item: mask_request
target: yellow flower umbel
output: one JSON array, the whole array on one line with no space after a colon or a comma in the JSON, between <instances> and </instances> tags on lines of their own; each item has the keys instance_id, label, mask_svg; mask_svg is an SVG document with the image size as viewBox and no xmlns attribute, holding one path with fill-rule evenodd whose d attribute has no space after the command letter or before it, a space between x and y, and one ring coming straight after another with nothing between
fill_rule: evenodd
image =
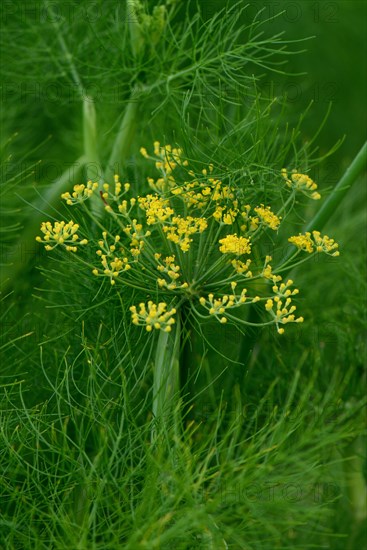
<instances>
[{"instance_id":1,"label":"yellow flower umbel","mask_svg":"<svg viewBox=\"0 0 367 550\"><path fill-rule=\"evenodd\" d=\"M152 177L148 177L148 183L152 189L159 193L162 193L176 186L175 180L171 173L179 166L188 166L188 161L182 159L182 150L179 148L174 148L170 145L161 146L159 141L154 141L154 155L150 155L145 147L140 147L140 153L147 159L155 161L155 166L160 172L162 176L155 181Z\"/></svg>"},{"instance_id":2,"label":"yellow flower umbel","mask_svg":"<svg viewBox=\"0 0 367 550\"><path fill-rule=\"evenodd\" d=\"M236 233L232 235L228 235L224 238L219 240L220 245L219 249L222 254L233 254L239 256L246 254L250 254L251 250L250 240L245 237L238 237Z\"/></svg>"},{"instance_id":3,"label":"yellow flower umbel","mask_svg":"<svg viewBox=\"0 0 367 550\"><path fill-rule=\"evenodd\" d=\"M251 303L255 303L259 301L260 297L256 296L250 299L247 295L247 290L245 287L238 296L235 293L237 283L233 281L231 287L233 294L225 295L221 298L214 298L214 294L209 294L207 298L203 297L200 297L199 301L201 305L208 310L210 316L215 316L222 323L226 323L228 319L224 316L220 316L226 312L226 310L239 307L247 302Z\"/></svg>"},{"instance_id":4,"label":"yellow flower umbel","mask_svg":"<svg viewBox=\"0 0 367 550\"><path fill-rule=\"evenodd\" d=\"M270 207L268 206L266 207L265 208L263 204L259 207L255 207L254 210L257 214L263 224L271 229L276 231L279 227L281 221L281 217L279 217L271 211Z\"/></svg>"},{"instance_id":5,"label":"yellow flower umbel","mask_svg":"<svg viewBox=\"0 0 367 550\"><path fill-rule=\"evenodd\" d=\"M102 195L103 199L108 200L106 199L111 199L115 201L119 200L125 193L129 191L130 187L130 183L124 183L123 187L122 184L119 180L119 176L115 174L114 179L114 186L112 186L108 183L103 184L103 191Z\"/></svg>"},{"instance_id":6,"label":"yellow flower umbel","mask_svg":"<svg viewBox=\"0 0 367 550\"><path fill-rule=\"evenodd\" d=\"M57 220L53 225L48 221L42 223L40 228L44 235L43 237L37 236L35 241L42 243L46 243L44 248L48 251L52 250L61 244L67 251L73 252L77 252L77 245L85 245L88 243L87 239L79 240L79 236L77 232L80 226L72 221L67 223L64 221L58 222Z\"/></svg>"},{"instance_id":7,"label":"yellow flower umbel","mask_svg":"<svg viewBox=\"0 0 367 550\"><path fill-rule=\"evenodd\" d=\"M329 255L334 256L339 256L339 251L337 251L338 245L334 240L326 235L322 237L319 231L313 230L312 235L315 243L316 251L319 252L323 252Z\"/></svg>"},{"instance_id":8,"label":"yellow flower umbel","mask_svg":"<svg viewBox=\"0 0 367 550\"><path fill-rule=\"evenodd\" d=\"M184 218L180 216L176 216L172 218L171 225L164 225L163 230L166 234L168 240L178 245L183 252L187 252L190 248L190 245L193 240L190 236L196 233L202 233L207 227L207 222L205 218L195 218L191 216Z\"/></svg>"},{"instance_id":9,"label":"yellow flower umbel","mask_svg":"<svg viewBox=\"0 0 367 550\"><path fill-rule=\"evenodd\" d=\"M251 278L252 276L252 272L248 269L251 264L251 259L249 259L245 262L242 261L237 259L232 259L231 263L236 273L240 275L245 274L246 278Z\"/></svg>"},{"instance_id":10,"label":"yellow flower umbel","mask_svg":"<svg viewBox=\"0 0 367 550\"><path fill-rule=\"evenodd\" d=\"M91 197L94 192L98 189L98 182L93 183L90 179L86 185L82 184L78 184L73 187L73 191L70 195L70 192L66 192L61 195L61 198L65 200L68 205L71 206L83 202Z\"/></svg>"},{"instance_id":11,"label":"yellow flower umbel","mask_svg":"<svg viewBox=\"0 0 367 550\"><path fill-rule=\"evenodd\" d=\"M273 281L273 283L277 283L277 282L282 280L282 277L273 273L273 269L270 263L272 261L272 257L268 255L267 255L265 259L264 266L262 273L262 276L266 279Z\"/></svg>"},{"instance_id":12,"label":"yellow flower umbel","mask_svg":"<svg viewBox=\"0 0 367 550\"><path fill-rule=\"evenodd\" d=\"M217 205L215 210L213 214L213 218L217 221L225 225L231 225L234 223L239 212L238 208L236 206L236 202L238 201L233 201L233 203L235 207L234 208L230 208Z\"/></svg>"},{"instance_id":13,"label":"yellow flower umbel","mask_svg":"<svg viewBox=\"0 0 367 550\"><path fill-rule=\"evenodd\" d=\"M161 198L157 195L152 195L150 194L145 197L138 197L138 203L141 209L145 210L147 224L151 225L164 222L168 219L174 214L174 210L170 206L169 200Z\"/></svg>"},{"instance_id":14,"label":"yellow flower umbel","mask_svg":"<svg viewBox=\"0 0 367 550\"><path fill-rule=\"evenodd\" d=\"M146 239L150 237L152 231L143 229L143 224L138 223L136 219L132 219L130 224L126 225L123 230L130 240L130 251L133 256L136 257L140 255L144 247Z\"/></svg>"},{"instance_id":15,"label":"yellow flower umbel","mask_svg":"<svg viewBox=\"0 0 367 550\"><path fill-rule=\"evenodd\" d=\"M335 241L326 235L322 237L319 231L312 231L312 236L310 232L306 232L305 234L300 234L297 236L293 236L288 239L289 242L295 245L298 249L303 250L309 253L318 252L323 252L327 254L335 257L339 256L338 245Z\"/></svg>"},{"instance_id":16,"label":"yellow flower umbel","mask_svg":"<svg viewBox=\"0 0 367 550\"><path fill-rule=\"evenodd\" d=\"M164 287L170 290L179 289L184 289L188 287L188 283L186 282L180 284L178 280L180 277L180 266L175 264L175 256L169 256L164 258L162 263L161 260L161 254L157 253L154 256L158 263L157 270L162 273L167 275L169 280L162 278L158 278L157 281L160 288Z\"/></svg>"},{"instance_id":17,"label":"yellow flower umbel","mask_svg":"<svg viewBox=\"0 0 367 550\"><path fill-rule=\"evenodd\" d=\"M297 191L300 191L307 196L315 200L321 199L321 195L316 191L317 185L310 177L304 174L300 174L295 170L293 170L289 177L287 171L284 167L281 171L281 174L289 187Z\"/></svg>"},{"instance_id":18,"label":"yellow flower umbel","mask_svg":"<svg viewBox=\"0 0 367 550\"><path fill-rule=\"evenodd\" d=\"M161 302L157 305L152 302L154 301L148 301L147 307L144 302L139 304L139 310L138 312L136 306L131 306L130 311L132 314L132 323L136 325L140 325L144 326L148 332L151 332L153 328L162 330L165 332L171 332L171 325L175 323L175 319L173 317L176 313L175 307L167 311L167 305L165 302Z\"/></svg>"},{"instance_id":19,"label":"yellow flower umbel","mask_svg":"<svg viewBox=\"0 0 367 550\"><path fill-rule=\"evenodd\" d=\"M304 234L300 234L297 236L293 236L288 239L289 242L295 245L298 249L303 250L309 253L315 252L314 251L314 244L311 238L311 234L308 232L303 235Z\"/></svg>"},{"instance_id":20,"label":"yellow flower umbel","mask_svg":"<svg viewBox=\"0 0 367 550\"><path fill-rule=\"evenodd\" d=\"M100 264L90 266L94 276L109 278L111 285L128 287L149 297L156 296L164 300L156 304L150 301L131 308L134 324L146 327L148 333L154 329L170 332L177 304L185 304L195 312L198 318L216 318L220 323L250 324L241 316L234 316L230 310L264 300L268 319L258 325L275 324L280 334L284 331L282 325L293 322L302 322L302 317L295 318L295 307L290 301L299 291L290 289L292 281L283 282L280 273L291 266L289 261L275 265L268 254L263 259L261 237L270 229L276 233L282 222L282 214L292 203L297 190L314 199L319 198L316 184L306 175L293 171L289 176L284 168L282 174L292 192L286 201L281 202L278 211L263 203L256 206L249 204L253 191L246 197L246 185L234 183L226 176L225 182L215 175L214 165L210 164L198 174L188 168L181 149L155 141L152 155L145 148L141 148L142 156L153 162L159 177L148 177L148 185L155 191L132 197L130 183L122 183L116 174L112 183L104 182L99 199L104 202L107 221L95 220L92 209L83 204L83 209L102 229L102 237L98 242L97 254ZM46 222L40 227L44 237L36 237L49 250L61 245L74 253L79 245L87 244L86 239L80 240L77 232L80 227L73 222ZM320 252L335 256L339 254L335 241L317 230L288 238L289 242L310 254ZM90 181L85 185L76 185L72 193L64 193L62 197L68 205L85 202L97 189L97 184ZM223 291L229 283L232 289L230 293ZM179 314L176 327L180 326L181 318Z\"/></svg>"},{"instance_id":21,"label":"yellow flower umbel","mask_svg":"<svg viewBox=\"0 0 367 550\"><path fill-rule=\"evenodd\" d=\"M102 269L94 268L92 272L95 276L104 275L110 278L111 285L115 285L117 279L121 273L128 271L131 267L124 248L120 242L121 237L119 235L115 236L113 244L108 245L107 240L107 232L103 232L103 239L98 242L100 249L98 249L96 253L101 259Z\"/></svg>"},{"instance_id":22,"label":"yellow flower umbel","mask_svg":"<svg viewBox=\"0 0 367 550\"><path fill-rule=\"evenodd\" d=\"M187 208L195 208L202 209L211 203L214 207L213 218L217 221L230 225L233 221L237 214L237 208L238 204L236 200L232 189L227 185L223 185L222 181L216 179L212 177L208 177L208 170L211 175L214 166L209 165L209 170L203 169L204 181L197 179L192 171L188 172L195 179L190 182L186 182L182 185L176 184L171 190L172 194L178 197L184 203Z\"/></svg>"},{"instance_id":23,"label":"yellow flower umbel","mask_svg":"<svg viewBox=\"0 0 367 550\"><path fill-rule=\"evenodd\" d=\"M302 323L304 319L301 317L296 318L294 314L296 310L296 306L291 304L292 300L291 296L298 294L299 290L295 289L291 290L290 288L293 284L293 280L289 280L285 283L281 283L279 287L276 283L273 287L274 297L267 300L265 304L266 311L271 313L271 314L277 327L278 334L284 334L284 328L278 326L281 324L286 324L291 322Z\"/></svg>"}]
</instances>

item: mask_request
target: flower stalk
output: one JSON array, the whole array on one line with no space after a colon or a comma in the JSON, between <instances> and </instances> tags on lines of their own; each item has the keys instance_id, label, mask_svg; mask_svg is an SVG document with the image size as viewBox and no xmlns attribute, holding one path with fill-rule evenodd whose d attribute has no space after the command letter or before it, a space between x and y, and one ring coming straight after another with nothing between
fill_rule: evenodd
<instances>
[{"instance_id":1,"label":"flower stalk","mask_svg":"<svg viewBox=\"0 0 367 550\"><path fill-rule=\"evenodd\" d=\"M345 458L344 467L346 482L347 492L352 514L356 523L361 523L367 519L367 487L363 472L365 456L364 442L362 437L359 436L353 440L347 448L344 453Z\"/></svg>"},{"instance_id":2,"label":"flower stalk","mask_svg":"<svg viewBox=\"0 0 367 550\"><path fill-rule=\"evenodd\" d=\"M158 432L167 434L174 421L174 430L177 434L179 428L176 410L176 406L178 402L180 393L180 360L179 362L181 347L181 323L180 314L178 314L176 322L171 332L166 332L160 331L157 344L154 365L154 376L153 389L152 410L154 419L151 437L152 444L156 442ZM156 429L159 425L160 429Z\"/></svg>"},{"instance_id":3,"label":"flower stalk","mask_svg":"<svg viewBox=\"0 0 367 550\"><path fill-rule=\"evenodd\" d=\"M115 174L119 172L118 168L120 167L121 160L126 159L129 153L136 127L136 120L138 109L138 103L139 89L137 88L131 92L130 98L125 108L125 111L111 152L105 172L105 177L106 181L110 181Z\"/></svg>"},{"instance_id":4,"label":"flower stalk","mask_svg":"<svg viewBox=\"0 0 367 550\"><path fill-rule=\"evenodd\" d=\"M103 184L103 174L101 167L98 151L97 129L97 125L95 105L93 98L89 96L83 98L83 130L84 152L86 159L86 175L88 181L98 182L101 189ZM103 203L97 195L94 195L91 199L91 209L94 215L99 219L103 212Z\"/></svg>"}]
</instances>

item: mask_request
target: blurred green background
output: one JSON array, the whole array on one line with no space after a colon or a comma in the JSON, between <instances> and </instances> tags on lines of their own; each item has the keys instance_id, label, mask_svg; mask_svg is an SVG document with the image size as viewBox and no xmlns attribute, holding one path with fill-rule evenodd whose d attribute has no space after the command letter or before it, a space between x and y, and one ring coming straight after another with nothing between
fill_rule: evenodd
<instances>
[{"instance_id":1,"label":"blurred green background","mask_svg":"<svg viewBox=\"0 0 367 550\"><path fill-rule=\"evenodd\" d=\"M290 110L295 116L304 110L313 101L312 109L304 123L305 139L308 135L313 135L319 121L323 119L331 102L332 108L328 121L318 139L318 143L324 152L339 138L345 136L345 140L339 152L327 161L327 185L335 184L340 173L355 155L366 139L367 118L366 114L367 80L366 64L367 42L367 3L363 0L340 1L286 0L270 1L250 0L243 3L248 6L241 18L245 22L262 9L260 19L271 19L264 28L268 32L283 32L286 39L299 39L311 37L308 41L299 43L299 50L305 50L302 54L287 57L286 67L289 73L307 73L301 76L283 76L270 75L265 89L269 90L272 84L274 97L287 96ZM220 0L199 0L203 15L208 18L227 3ZM296 50L296 46L291 46L290 50ZM279 11L283 13L274 18ZM234 4L230 1L228 7Z\"/></svg>"},{"instance_id":2,"label":"blurred green background","mask_svg":"<svg viewBox=\"0 0 367 550\"><path fill-rule=\"evenodd\" d=\"M332 103L331 111L326 124L316 141L324 154L338 139L346 137L338 153L325 162L322 174L324 188L335 184L342 172L353 158L365 140L367 123L365 104L367 85L365 66L367 46L367 2L360 0L343 1L283 0L275 1L245 0L241 3L246 7L239 16L238 25L249 24L257 13L260 20L268 20L263 29L266 36L276 33L284 33L284 39L301 41L288 47L289 51L303 51L299 54L285 56L286 64L283 68L289 72L289 76L268 73L261 85L262 92L273 97L286 97L288 105L287 116L290 126L313 101L312 106L302 126L304 140L314 135ZM3 5L3 26L11 30L15 45L13 50L3 45L2 93L3 111L1 115L3 139L18 131L17 151L36 148L51 134L53 138L28 158L34 160L43 159L48 161L48 168L41 173L41 177L50 179L59 174L59 167L52 168L52 161L59 162L59 151L62 146L64 161L74 162L77 141L80 137L81 112L74 84L65 77L65 65L53 57L59 46L56 38L49 45L49 57L47 61L47 43L40 38L36 45L31 23L42 13L41 3L28 3L16 1ZM105 70L94 67L92 58L81 59L82 74L88 86L103 90L107 94L113 73L109 64L109 56L113 55L113 62L118 70L121 45L113 43L112 27L110 37L101 21L74 24L73 32L95 34L96 57L99 64L105 64ZM203 18L208 21L219 9L229 9L237 3L231 0L198 0ZM89 11L91 15L99 10L112 18L117 4L113 1L103 3L99 0L91 4ZM73 17L73 2L59 10L65 21ZM196 13L196 2L186 3L182 1L184 8ZM70 36L73 54L78 56L78 43ZM118 84L119 100L124 99L124 82ZM66 83L66 96L72 96L72 101L65 96L61 102L57 100L62 94ZM80 39L80 53L89 41ZM103 54L104 40L112 42ZM110 129L107 122L109 130L101 139L109 141ZM101 83L100 75L105 73L106 83ZM155 0L148 0L149 7L155 6ZM67 117L60 114L66 105ZM87 47L85 51L89 56L94 52ZM112 112L116 115L116 104ZM259 67L258 74L264 73Z\"/></svg>"}]
</instances>

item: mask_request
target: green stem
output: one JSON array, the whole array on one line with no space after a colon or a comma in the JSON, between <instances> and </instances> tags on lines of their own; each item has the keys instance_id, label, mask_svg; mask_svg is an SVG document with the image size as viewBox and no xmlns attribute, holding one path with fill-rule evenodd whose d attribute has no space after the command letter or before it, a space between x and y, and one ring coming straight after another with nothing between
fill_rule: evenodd
<instances>
[{"instance_id":1,"label":"green stem","mask_svg":"<svg viewBox=\"0 0 367 550\"><path fill-rule=\"evenodd\" d=\"M127 17L130 34L130 38L132 50L133 54L135 58L140 54L144 46L145 41L142 29L138 19L137 10L138 8L136 0L127 0Z\"/></svg>"},{"instance_id":2,"label":"green stem","mask_svg":"<svg viewBox=\"0 0 367 550\"><path fill-rule=\"evenodd\" d=\"M180 380L179 371L179 360L181 337L181 324L180 313L177 314L177 321L170 333L160 331L157 344L154 368L153 397L152 409L154 417L154 424L151 435L152 443L156 442L158 432L167 434L170 429L173 419L175 424L175 431L177 431L177 423L175 419L177 415L177 404L179 397L179 385ZM158 431L157 426L161 427Z\"/></svg>"},{"instance_id":3,"label":"green stem","mask_svg":"<svg viewBox=\"0 0 367 550\"><path fill-rule=\"evenodd\" d=\"M97 131L96 112L93 98L88 96L83 99L83 130L84 152L86 159L86 172L87 180L90 180L94 182L99 181L99 190L102 190L103 178L98 151ZM104 204L98 193L94 193L91 198L91 210L97 220L101 219L104 211Z\"/></svg>"},{"instance_id":4,"label":"green stem","mask_svg":"<svg viewBox=\"0 0 367 550\"><path fill-rule=\"evenodd\" d=\"M305 231L309 231L313 229L321 230L329 220L355 181L365 168L367 163L367 142L365 142L363 146L334 189L331 194L324 203L318 212L306 227Z\"/></svg>"},{"instance_id":5,"label":"green stem","mask_svg":"<svg viewBox=\"0 0 367 550\"><path fill-rule=\"evenodd\" d=\"M60 199L60 194L69 188L71 183L77 180L86 161L86 157L82 156L73 165L73 171L70 166L47 190L42 197L33 204L33 210L27 224L24 228L17 245L15 245L15 253L12 259L12 263L1 270L0 283L0 288L3 293L11 287L15 279L27 266L28 262L34 255L40 246L35 242L35 238L39 232L41 223L46 217L50 215L52 210L58 203Z\"/></svg>"},{"instance_id":6,"label":"green stem","mask_svg":"<svg viewBox=\"0 0 367 550\"><path fill-rule=\"evenodd\" d=\"M51 21L56 33L57 38L66 61L69 66L70 72L73 80L77 88L81 98L83 98L83 93L84 88L78 72L73 61L73 57L65 41L61 31L61 23L59 22L52 5L51 6L49 2L45 2L46 8L50 13L51 17Z\"/></svg>"},{"instance_id":7,"label":"green stem","mask_svg":"<svg viewBox=\"0 0 367 550\"><path fill-rule=\"evenodd\" d=\"M362 440L362 436L359 436L349 445L344 454L349 460L344 461L344 468L348 495L350 506L354 521L358 523L365 521L367 518L367 492L366 481L363 472L363 468L365 457L364 441Z\"/></svg>"},{"instance_id":8,"label":"green stem","mask_svg":"<svg viewBox=\"0 0 367 550\"><path fill-rule=\"evenodd\" d=\"M189 305L187 301L182 304L181 311L181 336L180 359L180 393L182 400L182 425L187 425L187 423L190 419L190 411L192 407L192 397L195 393L192 374L194 362L195 335L189 326L188 320L189 310Z\"/></svg>"},{"instance_id":9,"label":"green stem","mask_svg":"<svg viewBox=\"0 0 367 550\"><path fill-rule=\"evenodd\" d=\"M139 92L134 90L131 94L129 102L126 106L124 115L119 128L108 163L105 173L105 178L107 182L111 183L115 174L119 172L121 159L126 159L129 153L132 141L135 131L136 120L138 108L138 103L137 99Z\"/></svg>"},{"instance_id":10,"label":"green stem","mask_svg":"<svg viewBox=\"0 0 367 550\"><path fill-rule=\"evenodd\" d=\"M83 129L84 151L86 159L86 173L88 180L96 181L100 176L100 167L98 151L96 115L94 101L92 97L89 96L84 98L83 103Z\"/></svg>"}]
</instances>

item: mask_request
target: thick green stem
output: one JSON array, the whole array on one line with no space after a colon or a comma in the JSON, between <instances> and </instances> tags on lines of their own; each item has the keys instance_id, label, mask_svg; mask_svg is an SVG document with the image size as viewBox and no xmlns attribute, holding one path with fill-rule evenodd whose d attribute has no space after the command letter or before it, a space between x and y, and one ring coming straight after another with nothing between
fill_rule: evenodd
<instances>
[{"instance_id":1,"label":"thick green stem","mask_svg":"<svg viewBox=\"0 0 367 550\"><path fill-rule=\"evenodd\" d=\"M152 431L152 444L156 441L158 432L167 433L171 428L173 422L177 429L176 419L177 415L177 406L179 398L180 380L179 371L180 367L179 362L181 335L181 325L180 314L178 314L176 323L170 333L161 331L159 335L156 352L154 368L153 399L152 409L154 417L154 425Z\"/></svg>"},{"instance_id":2,"label":"thick green stem","mask_svg":"<svg viewBox=\"0 0 367 550\"><path fill-rule=\"evenodd\" d=\"M138 12L138 4L137 0L127 0L127 11L126 15L127 17L130 34L131 46L134 57L137 57L142 50L144 46L145 42L143 31L138 19L137 10Z\"/></svg>"},{"instance_id":3,"label":"thick green stem","mask_svg":"<svg viewBox=\"0 0 367 550\"><path fill-rule=\"evenodd\" d=\"M351 510L354 520L358 523L367 520L367 487L363 472L363 468L365 460L365 451L363 439L360 435L349 445L344 454L349 459L344 462L344 467L348 496Z\"/></svg>"},{"instance_id":4,"label":"thick green stem","mask_svg":"<svg viewBox=\"0 0 367 550\"><path fill-rule=\"evenodd\" d=\"M112 183L115 174L120 174L121 162L125 161L129 153L131 144L135 131L138 106L137 99L137 92L132 92L130 99L126 106L124 114L115 140L113 146L106 169L103 171L99 160L98 149L97 131L96 116L93 99L89 97L85 98L83 104L84 153L87 160L87 180L98 181L100 186L100 192L104 182ZM91 206L92 212L97 219L101 219L104 211L104 204L98 193L91 196Z\"/></svg>"},{"instance_id":5,"label":"thick green stem","mask_svg":"<svg viewBox=\"0 0 367 550\"><path fill-rule=\"evenodd\" d=\"M135 131L136 121L136 117L138 109L138 100L137 102L138 92L132 92L129 102L126 106L124 115L119 128L108 163L105 173L105 180L110 183L117 172L118 174L121 164L121 160L124 160L128 156Z\"/></svg>"},{"instance_id":6,"label":"thick green stem","mask_svg":"<svg viewBox=\"0 0 367 550\"><path fill-rule=\"evenodd\" d=\"M102 190L103 180L103 173L100 162L98 151L97 128L96 112L93 98L88 96L83 99L83 130L84 152L86 159L86 173L87 179L95 182L99 182L99 189ZM91 198L91 209L93 214L97 219L101 219L104 209L104 204L99 195L99 193L94 193Z\"/></svg>"},{"instance_id":7,"label":"thick green stem","mask_svg":"<svg viewBox=\"0 0 367 550\"><path fill-rule=\"evenodd\" d=\"M329 220L355 181L366 167L367 161L367 141L363 146L334 189L315 216L309 223L306 228L306 232L314 229L321 230Z\"/></svg>"},{"instance_id":8,"label":"thick green stem","mask_svg":"<svg viewBox=\"0 0 367 550\"><path fill-rule=\"evenodd\" d=\"M88 180L97 181L101 178L101 172L98 152L97 131L96 115L94 102L93 98L88 96L83 99L83 128L84 150L84 154L86 158L86 174Z\"/></svg>"},{"instance_id":9,"label":"thick green stem","mask_svg":"<svg viewBox=\"0 0 367 550\"><path fill-rule=\"evenodd\" d=\"M11 287L18 274L20 274L26 267L29 261L40 247L34 238L39 234L41 222L51 214L52 210L60 202L60 195L68 189L72 183L76 181L86 161L85 156L81 157L64 172L47 190L41 198L34 203L31 216L20 237L18 242L14 247L15 251L10 264L1 270L0 283L0 288L3 293Z\"/></svg>"}]
</instances>

